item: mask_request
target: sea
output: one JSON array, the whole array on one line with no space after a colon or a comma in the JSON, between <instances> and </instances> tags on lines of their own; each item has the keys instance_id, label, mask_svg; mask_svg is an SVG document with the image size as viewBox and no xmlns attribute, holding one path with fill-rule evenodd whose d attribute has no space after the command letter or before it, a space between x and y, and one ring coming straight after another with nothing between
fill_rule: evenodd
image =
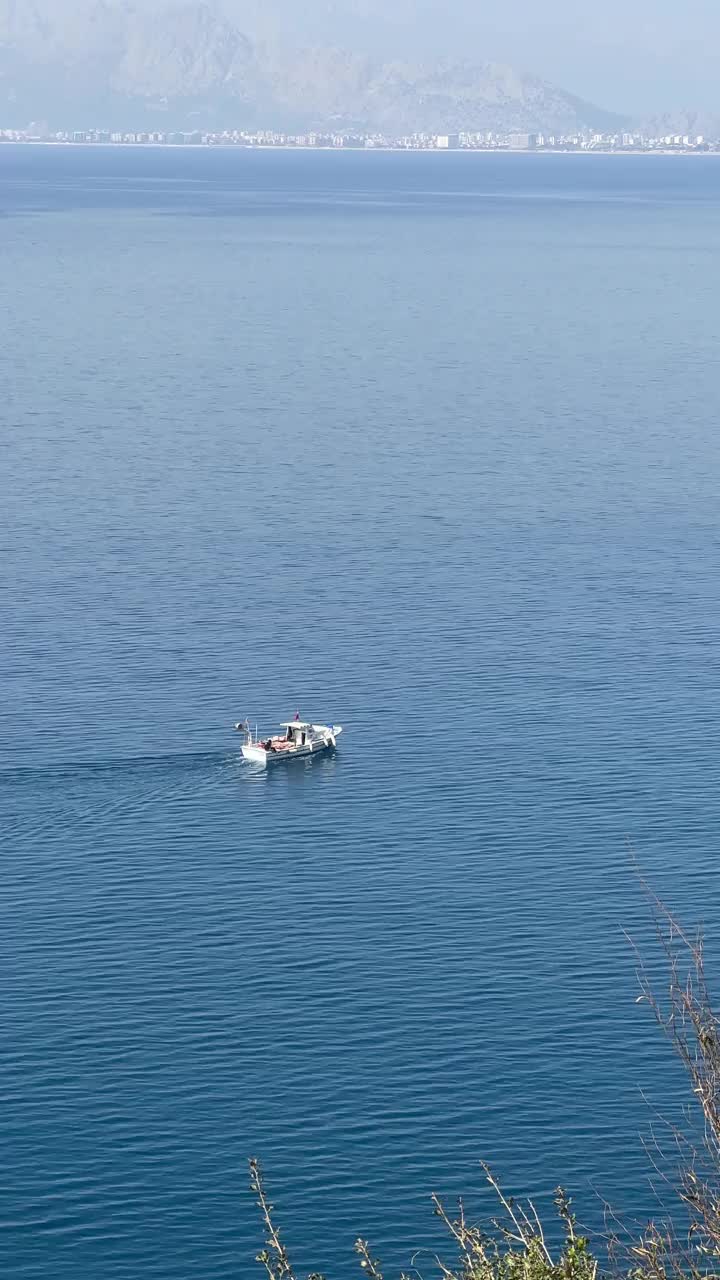
<instances>
[{"instance_id":1,"label":"sea","mask_svg":"<svg viewBox=\"0 0 720 1280\"><path fill-rule=\"evenodd\" d=\"M664 983L649 894L705 935L711 976L720 943L718 732L720 721L720 161L716 157L354 153L12 145L0 146L0 868L0 1131L0 1256L6 1280L240 1280L257 1275L264 1231L248 1183L248 1158L258 1157L297 1276L316 1270L335 1280L358 1274L353 1241L367 1237L389 1280L411 1266L431 1277L433 1252L453 1258L430 1194L482 1221L497 1211L479 1162L488 1161L507 1194L532 1197L544 1217L562 1183L583 1222L601 1231L607 1204L630 1224L661 1212L662 1194L643 1143L689 1099L679 1066L637 990L638 955ZM336 754L264 772L242 762L233 723L246 716L264 732L296 714L345 727Z\"/></svg>"}]
</instances>

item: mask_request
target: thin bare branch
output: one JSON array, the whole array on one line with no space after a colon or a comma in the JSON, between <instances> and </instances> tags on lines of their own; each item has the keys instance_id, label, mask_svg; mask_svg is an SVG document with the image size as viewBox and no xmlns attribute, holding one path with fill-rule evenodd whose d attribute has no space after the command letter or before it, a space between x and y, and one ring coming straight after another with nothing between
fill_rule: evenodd
<instances>
[{"instance_id":1,"label":"thin bare branch","mask_svg":"<svg viewBox=\"0 0 720 1280\"><path fill-rule=\"evenodd\" d=\"M251 1189L257 1198L257 1203L260 1209L266 1233L266 1249L256 1258L265 1268L270 1280L295 1280L288 1256L274 1223L272 1215L274 1207L269 1201L265 1192L263 1175L258 1159L249 1160Z\"/></svg>"},{"instance_id":2,"label":"thin bare branch","mask_svg":"<svg viewBox=\"0 0 720 1280\"><path fill-rule=\"evenodd\" d=\"M373 1280L383 1280L383 1276L378 1261L372 1258L369 1249L368 1243L362 1239L358 1239L355 1244L355 1250L358 1254L361 1260L360 1265L364 1270L366 1276Z\"/></svg>"}]
</instances>

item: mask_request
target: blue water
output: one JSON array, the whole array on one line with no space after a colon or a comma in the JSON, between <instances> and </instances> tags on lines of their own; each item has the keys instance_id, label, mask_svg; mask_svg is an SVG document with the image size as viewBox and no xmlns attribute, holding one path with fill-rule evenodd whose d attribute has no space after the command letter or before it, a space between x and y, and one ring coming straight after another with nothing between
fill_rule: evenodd
<instances>
[{"instance_id":1,"label":"blue water","mask_svg":"<svg viewBox=\"0 0 720 1280\"><path fill-rule=\"evenodd\" d=\"M0 670L2 1241L3 1275L31 1280L223 1280L255 1274L259 1235L244 1162L260 1155L298 1267L351 1275L354 1236L368 1234L390 1273L439 1238L427 1196L466 1192L472 1211L490 1212L477 1160L488 1158L509 1189L547 1201L558 1181L573 1192L583 1219L600 1222L602 1198L633 1216L655 1209L642 1142L654 1106L675 1114L679 1072L637 995L627 930L652 952L648 915L627 845L661 896L720 943L718 741L720 714L719 339L720 165L714 158L323 155L0 148L0 461L2 664ZM268 728L297 709L347 726L337 756L263 774L241 764L230 724L245 713Z\"/></svg>"}]
</instances>

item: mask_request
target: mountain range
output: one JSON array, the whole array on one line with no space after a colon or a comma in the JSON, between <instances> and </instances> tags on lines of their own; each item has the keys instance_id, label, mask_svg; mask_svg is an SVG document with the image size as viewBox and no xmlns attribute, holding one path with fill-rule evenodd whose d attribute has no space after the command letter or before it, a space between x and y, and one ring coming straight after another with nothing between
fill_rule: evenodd
<instances>
[{"instance_id":1,"label":"mountain range","mask_svg":"<svg viewBox=\"0 0 720 1280\"><path fill-rule=\"evenodd\" d=\"M346 48L336 42L330 3L303 26L284 0L145 0L0 0L0 127L23 127L31 120L47 120L53 127L184 128L264 127L277 129L372 130L390 133L470 130L570 132L584 127L603 131L620 128L624 120L529 74L483 60L479 50L470 49L462 59L423 52L390 56L357 42Z\"/></svg>"}]
</instances>

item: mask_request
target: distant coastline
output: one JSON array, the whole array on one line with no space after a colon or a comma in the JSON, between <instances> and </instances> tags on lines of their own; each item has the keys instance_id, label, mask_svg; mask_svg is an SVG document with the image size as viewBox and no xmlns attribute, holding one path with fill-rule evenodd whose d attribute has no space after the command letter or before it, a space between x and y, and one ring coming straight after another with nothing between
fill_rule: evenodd
<instances>
[{"instance_id":1,"label":"distant coastline","mask_svg":"<svg viewBox=\"0 0 720 1280\"><path fill-rule=\"evenodd\" d=\"M231 143L193 143L123 142L111 143L100 141L59 141L51 139L28 138L26 139L0 140L0 154L4 148L27 147L62 149L173 151L276 152L302 154L355 154L435 155L500 156L597 156L623 158L662 156L709 158L720 156L720 148L701 150L695 148L659 147L654 148L618 149L597 147L576 149L560 147L526 148L463 148L440 150L432 148L406 148L385 144L370 148L356 147L339 148L328 145L304 147L288 144L265 144L243 145Z\"/></svg>"},{"instance_id":2,"label":"distant coastline","mask_svg":"<svg viewBox=\"0 0 720 1280\"><path fill-rule=\"evenodd\" d=\"M369 151L506 154L705 155L720 154L720 141L702 136L676 135L648 136L638 133L607 134L586 132L569 134L514 132L501 134L489 131L448 134L411 134L399 137L348 132L328 133L316 131L292 134L269 130L175 131L152 132L94 129L55 131L44 125L31 124L25 130L0 129L0 145L31 144L58 146L91 146L231 149L244 150L323 151Z\"/></svg>"}]
</instances>

